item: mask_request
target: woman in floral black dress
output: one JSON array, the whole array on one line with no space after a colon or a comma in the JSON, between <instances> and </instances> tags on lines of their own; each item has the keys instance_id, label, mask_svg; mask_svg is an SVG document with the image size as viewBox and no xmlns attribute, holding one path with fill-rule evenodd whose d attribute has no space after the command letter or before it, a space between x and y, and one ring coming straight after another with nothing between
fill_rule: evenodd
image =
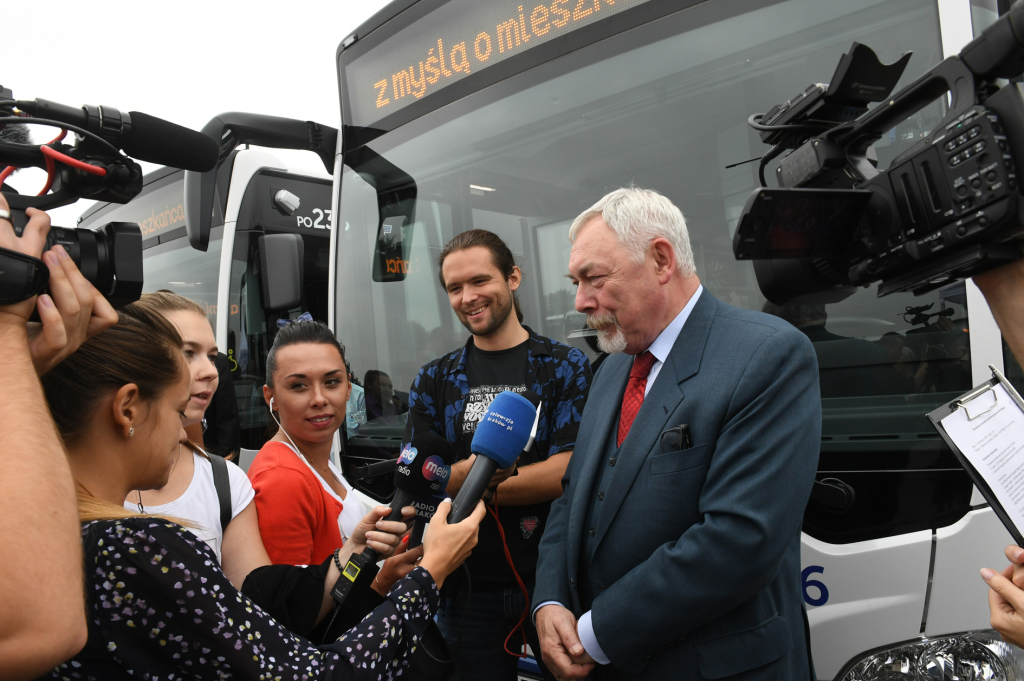
<instances>
[{"instance_id":1,"label":"woman in floral black dress","mask_svg":"<svg viewBox=\"0 0 1024 681\"><path fill-rule=\"evenodd\" d=\"M385 602L335 642L317 648L286 630L231 585L208 546L171 519L134 515L120 505L128 490L158 488L165 483L178 446L186 439L180 418L191 396L177 331L162 318L128 306L116 326L91 340L43 378L47 398L68 451L69 462L78 487L84 549L89 638L84 650L52 671L50 678L85 679L309 679L390 679L404 676L411 655L438 606L438 587L475 546L483 505L466 522L447 526L445 505L440 508L424 537L425 554L419 566L395 585ZM334 566L326 583L332 586L339 574Z\"/></svg>"}]
</instances>

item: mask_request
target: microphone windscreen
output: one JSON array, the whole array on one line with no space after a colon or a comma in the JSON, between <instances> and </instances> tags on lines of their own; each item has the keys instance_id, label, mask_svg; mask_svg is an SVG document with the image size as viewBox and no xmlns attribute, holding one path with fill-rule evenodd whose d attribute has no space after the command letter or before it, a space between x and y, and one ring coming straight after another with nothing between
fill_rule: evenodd
<instances>
[{"instance_id":1,"label":"microphone windscreen","mask_svg":"<svg viewBox=\"0 0 1024 681\"><path fill-rule=\"evenodd\" d=\"M480 421L473 437L471 449L473 453L487 457L498 463L499 469L507 468L515 462L529 441L536 414L536 407L525 397L510 391L504 391L496 396Z\"/></svg>"},{"instance_id":2,"label":"microphone windscreen","mask_svg":"<svg viewBox=\"0 0 1024 681\"><path fill-rule=\"evenodd\" d=\"M409 493L413 496L419 498L441 493L446 489L450 474L450 467L445 462L453 458L451 446L444 438L432 432L426 432L415 437L401 452L395 472L395 487Z\"/></svg>"},{"instance_id":3,"label":"microphone windscreen","mask_svg":"<svg viewBox=\"0 0 1024 681\"><path fill-rule=\"evenodd\" d=\"M123 151L134 159L187 170L201 172L212 170L217 164L219 153L218 144L207 135L141 112L129 112L131 120L131 138L122 145Z\"/></svg>"}]
</instances>

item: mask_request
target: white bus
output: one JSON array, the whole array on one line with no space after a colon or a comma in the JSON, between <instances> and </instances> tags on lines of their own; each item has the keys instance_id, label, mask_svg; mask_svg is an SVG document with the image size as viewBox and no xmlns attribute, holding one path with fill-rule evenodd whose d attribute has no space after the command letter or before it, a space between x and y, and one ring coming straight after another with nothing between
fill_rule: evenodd
<instances>
[{"instance_id":1,"label":"white bus","mask_svg":"<svg viewBox=\"0 0 1024 681\"><path fill-rule=\"evenodd\" d=\"M873 48L885 64L914 51L899 88L962 47L997 14L994 0L396 0L344 39L337 51L342 126L338 142L330 265L329 315L356 373L384 371L399 391L408 387L422 364L463 343L466 336L437 281L436 257L446 242L471 227L493 230L511 246L526 277L519 293L527 324L542 334L581 346L596 361L566 277L572 219L609 190L630 184L659 190L681 207L688 220L699 277L713 295L740 308L768 309L750 264L734 260L731 245L741 207L758 183L755 164L727 167L766 151L746 119L830 77L841 54L856 40ZM974 284L964 282L918 297L900 293L878 299L874 285L837 304L776 310L810 335L819 359L824 419L818 480L803 523L803 578L818 679L1017 678L1015 652L992 639L981 566L1002 567L1009 536L923 414L989 377L988 363L1001 368L1020 386L1023 373L1005 349L990 313ZM946 111L941 98L901 124L875 145L881 167L930 131ZM352 449L396 455L402 432L401 418L367 423ZM959 665L991 668L993 676L966 676Z\"/></svg>"},{"instance_id":2,"label":"white bus","mask_svg":"<svg viewBox=\"0 0 1024 681\"><path fill-rule=\"evenodd\" d=\"M308 311L316 319L328 319L328 282L332 184L330 178L288 172L278 159L262 150L240 149L231 153L219 166L207 251L196 250L189 243L184 195L184 170L161 168L145 176L143 192L128 204L97 204L80 216L78 227L98 226L111 221L138 222L143 234L144 292L168 289L202 303L215 330L218 347L229 357L239 411L242 448L258 450L267 439L266 432L271 422L261 393L265 378L265 361L277 320ZM273 269L263 267L267 254L260 249L261 237L282 234L298 235L302 245L302 288L296 304L284 309L273 309L267 306L267 289L275 286Z\"/></svg>"}]
</instances>

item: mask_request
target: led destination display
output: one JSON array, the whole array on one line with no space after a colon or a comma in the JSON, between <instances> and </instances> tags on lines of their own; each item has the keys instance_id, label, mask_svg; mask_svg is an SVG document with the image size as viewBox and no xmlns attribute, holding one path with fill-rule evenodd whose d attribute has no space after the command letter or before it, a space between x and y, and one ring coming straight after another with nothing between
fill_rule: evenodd
<instances>
[{"instance_id":1,"label":"led destination display","mask_svg":"<svg viewBox=\"0 0 1024 681\"><path fill-rule=\"evenodd\" d=\"M649 0L565 0L489 2L478 0L453 0L399 32L345 67L352 119L355 124L365 126L463 78L531 48L607 17L644 3Z\"/></svg>"}]
</instances>

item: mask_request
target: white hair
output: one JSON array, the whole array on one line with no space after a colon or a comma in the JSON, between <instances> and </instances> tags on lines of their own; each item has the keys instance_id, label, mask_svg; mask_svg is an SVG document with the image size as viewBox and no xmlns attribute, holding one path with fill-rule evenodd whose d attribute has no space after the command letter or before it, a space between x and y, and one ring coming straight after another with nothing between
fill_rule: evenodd
<instances>
[{"instance_id":1,"label":"white hair","mask_svg":"<svg viewBox=\"0 0 1024 681\"><path fill-rule=\"evenodd\" d=\"M616 235L618 239L635 263L642 263L651 242L657 238L665 238L672 245L679 270L684 277L695 274L694 260L685 219L680 210L669 199L654 191L630 186L618 189L606 195L575 219L569 230L569 241L574 242L580 230L593 219L600 216Z\"/></svg>"}]
</instances>

